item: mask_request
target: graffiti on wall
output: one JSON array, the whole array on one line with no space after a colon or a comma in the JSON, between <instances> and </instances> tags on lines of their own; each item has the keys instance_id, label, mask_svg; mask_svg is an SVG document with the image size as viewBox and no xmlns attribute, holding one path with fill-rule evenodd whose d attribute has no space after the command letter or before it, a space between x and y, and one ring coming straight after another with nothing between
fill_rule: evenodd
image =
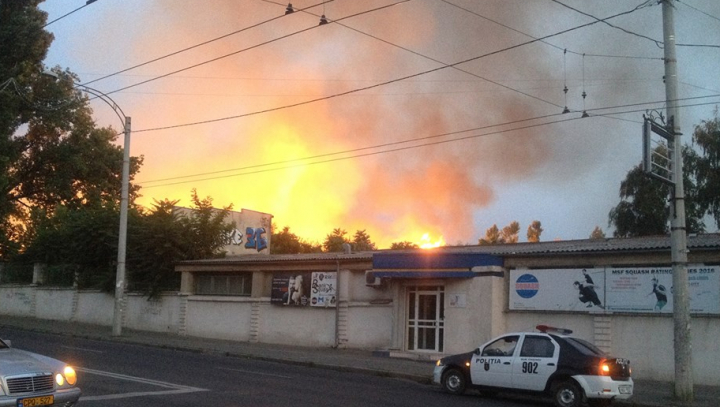
<instances>
[{"instance_id":1,"label":"graffiti on wall","mask_svg":"<svg viewBox=\"0 0 720 407\"><path fill-rule=\"evenodd\" d=\"M267 248L267 240L264 235L266 232L265 228L255 228L247 227L245 235L246 235L246 242L244 247L247 249L254 249L259 252Z\"/></svg>"}]
</instances>

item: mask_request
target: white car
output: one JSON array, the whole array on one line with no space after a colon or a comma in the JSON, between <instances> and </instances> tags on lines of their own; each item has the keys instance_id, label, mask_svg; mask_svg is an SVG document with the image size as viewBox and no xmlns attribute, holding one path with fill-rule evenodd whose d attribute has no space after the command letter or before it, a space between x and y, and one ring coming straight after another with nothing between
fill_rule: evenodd
<instances>
[{"instance_id":1,"label":"white car","mask_svg":"<svg viewBox=\"0 0 720 407\"><path fill-rule=\"evenodd\" d=\"M12 348L9 341L0 339L0 407L29 407L53 405L57 406L70 407L76 404L81 394L81 390L77 386L77 375L72 367L60 361L44 356L30 352Z\"/></svg>"},{"instance_id":2,"label":"white car","mask_svg":"<svg viewBox=\"0 0 720 407\"><path fill-rule=\"evenodd\" d=\"M633 393L633 383L629 360L611 357L587 341L570 336L571 330L538 325L538 332L507 333L467 353L445 357L437 362L433 376L434 383L439 384L449 393L461 395L468 387L486 391L525 392L550 395L557 407L577 407L586 402L592 407L609 406L614 399L629 399Z\"/></svg>"}]
</instances>

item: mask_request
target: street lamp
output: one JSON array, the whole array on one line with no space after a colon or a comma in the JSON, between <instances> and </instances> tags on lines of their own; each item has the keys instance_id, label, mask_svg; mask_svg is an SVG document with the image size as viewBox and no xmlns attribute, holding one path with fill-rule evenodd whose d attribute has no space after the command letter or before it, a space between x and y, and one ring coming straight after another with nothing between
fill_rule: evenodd
<instances>
[{"instance_id":1,"label":"street lamp","mask_svg":"<svg viewBox=\"0 0 720 407\"><path fill-rule=\"evenodd\" d=\"M123 303L126 285L126 255L127 233L128 213L129 179L131 127L131 118L127 116L112 98L108 95L98 90L82 84L73 83L73 86L93 95L109 105L120 119L122 123L124 137L121 196L118 247L113 324L112 336L118 336L122 335ZM50 71L45 71L42 73L58 80L58 75Z\"/></svg>"}]
</instances>

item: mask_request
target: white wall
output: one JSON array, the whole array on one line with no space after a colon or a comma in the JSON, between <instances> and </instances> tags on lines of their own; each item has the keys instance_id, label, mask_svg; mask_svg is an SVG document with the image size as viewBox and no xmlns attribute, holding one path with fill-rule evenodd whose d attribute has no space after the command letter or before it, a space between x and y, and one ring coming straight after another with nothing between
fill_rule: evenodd
<instances>
[{"instance_id":1,"label":"white wall","mask_svg":"<svg viewBox=\"0 0 720 407\"><path fill-rule=\"evenodd\" d=\"M42 319L61 320L71 320L73 313L73 300L76 290L69 288L65 289L59 288L58 289L38 288L35 295L36 307L36 312L35 316Z\"/></svg>"},{"instance_id":2,"label":"white wall","mask_svg":"<svg viewBox=\"0 0 720 407\"><path fill-rule=\"evenodd\" d=\"M250 341L250 335L252 300L247 297L192 296L188 300L185 327L187 335L220 339L243 341Z\"/></svg>"},{"instance_id":3,"label":"white wall","mask_svg":"<svg viewBox=\"0 0 720 407\"><path fill-rule=\"evenodd\" d=\"M5 285L7 286L0 286L0 313L7 315L18 316L34 316L35 297L36 287L26 286Z\"/></svg>"},{"instance_id":4,"label":"white wall","mask_svg":"<svg viewBox=\"0 0 720 407\"><path fill-rule=\"evenodd\" d=\"M599 331L608 329L598 321L609 319L610 351L613 355L630 359L635 378L672 381L674 377L673 334L673 316L532 312L507 312L501 304L506 304L500 279L477 278L447 283L445 293L466 294L466 307L446 308L446 354L468 351L502 331L528 331L540 323L572 329L577 336L595 342ZM221 339L319 347L333 347L336 340L336 308L299 308L271 305L269 298L198 296L188 296L185 320L180 318L183 297L175 294L163 295L158 301L148 301L146 297L130 294L128 298L124 327L132 329L179 333L183 324L186 335ZM78 291L32 286L0 285L0 321L3 315L22 316L72 321L111 326L115 300L111 294L94 291ZM343 328L347 339L343 346L361 349L386 349L394 347L393 332L404 329L404 319L398 315L398 304L386 300L393 297L393 290L378 290L357 286L352 292L365 299L342 304L347 306ZM699 385L720 385L720 317L692 317L692 338L694 382Z\"/></svg>"}]
</instances>

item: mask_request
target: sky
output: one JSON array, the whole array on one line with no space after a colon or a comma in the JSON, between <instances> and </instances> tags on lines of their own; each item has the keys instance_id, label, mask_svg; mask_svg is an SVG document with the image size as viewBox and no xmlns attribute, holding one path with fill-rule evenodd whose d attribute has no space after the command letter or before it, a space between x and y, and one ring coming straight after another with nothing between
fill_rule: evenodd
<instances>
[{"instance_id":1,"label":"sky","mask_svg":"<svg viewBox=\"0 0 720 407\"><path fill-rule=\"evenodd\" d=\"M287 3L265 0L100 0L88 5L79 0L46 0L41 6L50 21L75 11L45 27L56 36L44 63L76 72L83 84L104 93L132 119L131 155L145 157L136 181L141 187L139 203L150 208L156 200L179 200L179 205L191 206L192 189L218 206L272 213L275 224L318 244L334 229L365 230L380 249L394 242L476 244L489 227L520 223L519 241L526 241L527 226L537 219L542 225L541 241L587 239L596 226L612 237L607 215L619 202L619 185L629 171L642 161L642 115L651 110L665 113L662 8L656 1L630 0L583 1L575 0L293 0L294 13L285 15ZM688 144L695 126L712 118L720 99L720 3L715 0L676 0L675 29L677 46L681 130ZM92 103L96 124L122 130L121 122L109 106L96 99ZM595 21L626 12L603 23ZM330 23L318 24L323 14Z\"/></svg>"}]
</instances>

